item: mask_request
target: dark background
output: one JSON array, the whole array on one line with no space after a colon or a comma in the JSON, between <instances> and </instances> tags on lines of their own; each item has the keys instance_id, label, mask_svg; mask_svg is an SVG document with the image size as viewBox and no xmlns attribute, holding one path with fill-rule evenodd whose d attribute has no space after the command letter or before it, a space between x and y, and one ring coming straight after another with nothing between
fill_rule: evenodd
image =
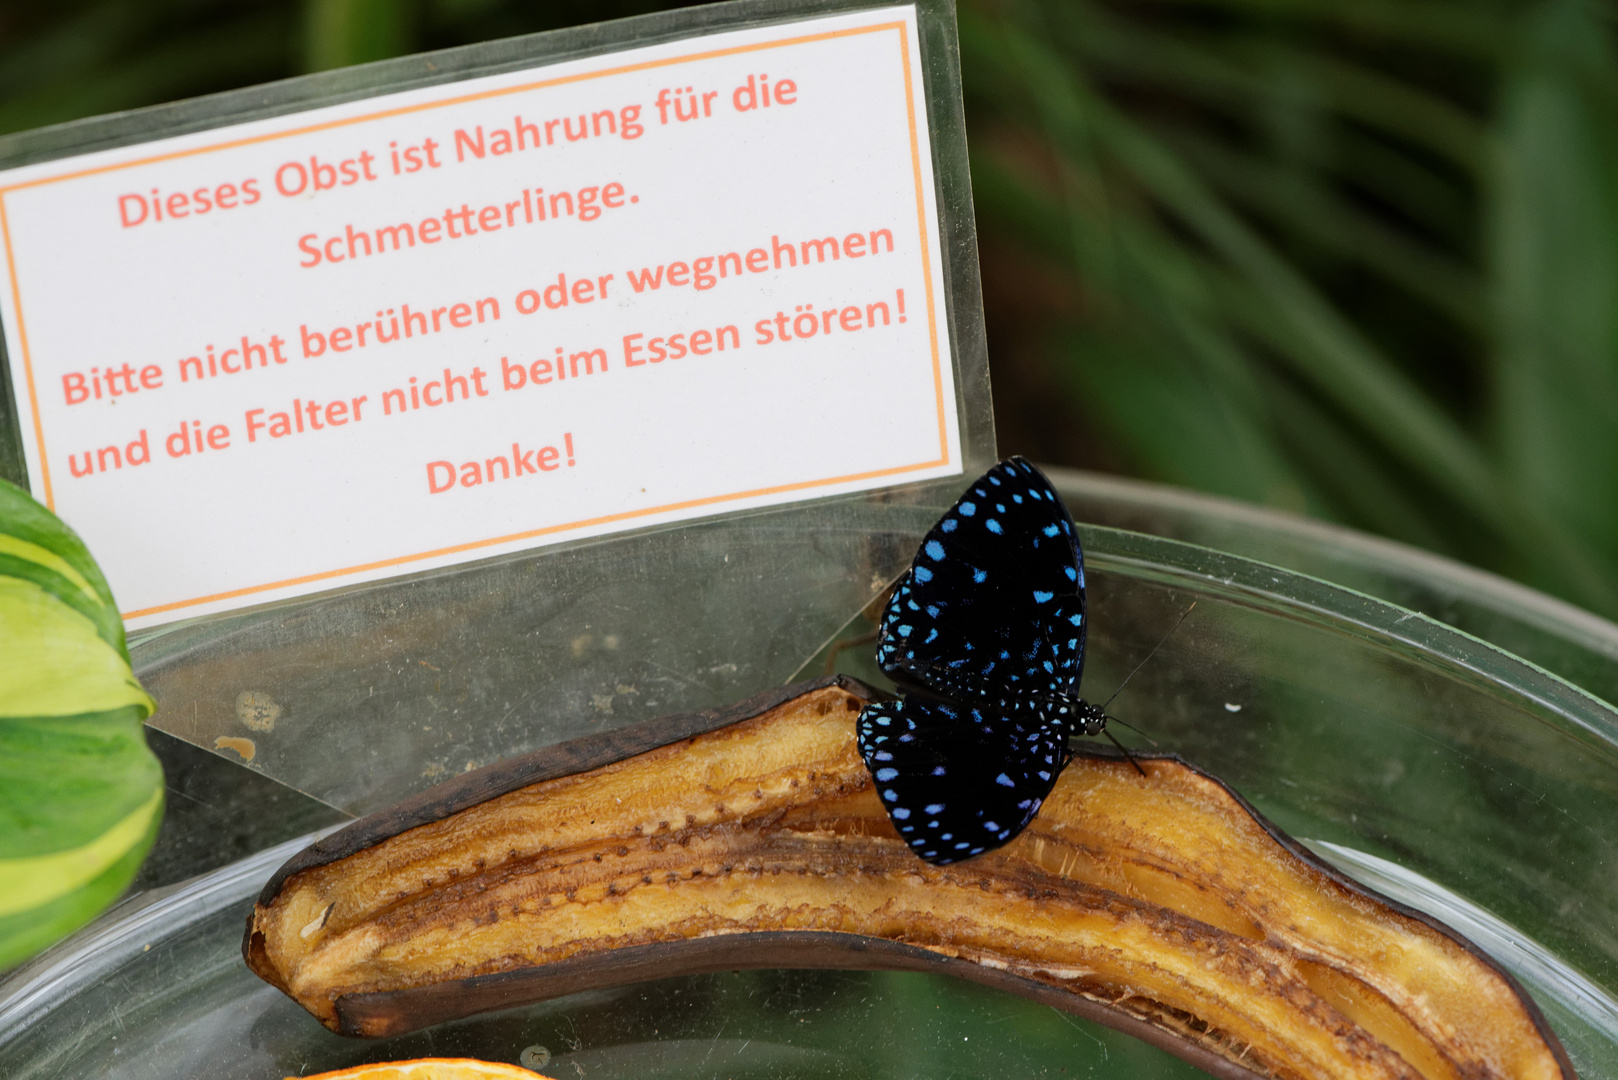
<instances>
[{"instance_id":1,"label":"dark background","mask_svg":"<svg viewBox=\"0 0 1618 1080\"><path fill-rule=\"evenodd\" d=\"M1333 520L1429 548L1523 580L1608 616L1618 616L1618 85L1611 5L1574 0L963 0L959 21L1000 449L1045 461L1141 476ZM0 131L12 131L419 51L644 12L673 5L617 0L64 0L0 4Z\"/></svg>"}]
</instances>

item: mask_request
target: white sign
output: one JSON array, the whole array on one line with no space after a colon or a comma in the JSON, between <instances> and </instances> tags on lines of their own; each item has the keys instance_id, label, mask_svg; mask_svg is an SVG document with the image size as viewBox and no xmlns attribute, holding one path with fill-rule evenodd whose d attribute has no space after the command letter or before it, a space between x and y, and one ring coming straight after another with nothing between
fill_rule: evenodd
<instances>
[{"instance_id":1,"label":"white sign","mask_svg":"<svg viewBox=\"0 0 1618 1080\"><path fill-rule=\"evenodd\" d=\"M86 538L134 628L578 537L961 472L959 439L915 13L906 6L728 33L403 93L0 173L0 210L7 278L0 300L32 490Z\"/></svg>"}]
</instances>

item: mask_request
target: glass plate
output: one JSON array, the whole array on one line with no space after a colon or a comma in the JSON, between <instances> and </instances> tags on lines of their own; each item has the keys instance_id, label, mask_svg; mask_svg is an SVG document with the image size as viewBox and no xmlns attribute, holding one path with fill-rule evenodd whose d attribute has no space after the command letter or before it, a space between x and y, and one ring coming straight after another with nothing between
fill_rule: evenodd
<instances>
[{"instance_id":1,"label":"glass plate","mask_svg":"<svg viewBox=\"0 0 1618 1080\"><path fill-rule=\"evenodd\" d=\"M1195 599L1196 609L1110 710L1233 785L1275 821L1352 875L1458 926L1516 974L1538 999L1586 1080L1618 1074L1618 728L1612 707L1535 666L1428 617L1285 569L1166 539L1095 527L1085 528L1093 625L1085 694L1103 701ZM1021 999L946 979L893 973L763 971L668 979L491 1014L388 1042L364 1043L335 1037L244 969L238 952L244 919L263 880L305 837L168 890L137 897L0 984L0 1076L21 1080L67 1077L276 1080L367 1061L427 1055L466 1055L534 1063L555 1078L730 1078L1161 1077L1195 1075L1191 1067L1131 1039ZM869 649L840 654L858 675Z\"/></svg>"}]
</instances>

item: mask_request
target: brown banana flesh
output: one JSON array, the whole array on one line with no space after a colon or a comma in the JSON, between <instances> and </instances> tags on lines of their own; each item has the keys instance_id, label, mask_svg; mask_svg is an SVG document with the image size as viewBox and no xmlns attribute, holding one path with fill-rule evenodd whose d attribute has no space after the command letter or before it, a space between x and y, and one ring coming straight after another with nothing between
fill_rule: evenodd
<instances>
[{"instance_id":1,"label":"brown banana flesh","mask_svg":"<svg viewBox=\"0 0 1618 1080\"><path fill-rule=\"evenodd\" d=\"M1220 782L1173 757L1138 757L1141 770L1112 756L1076 756L1027 830L1002 849L939 868L915 858L890 824L854 743L853 718L873 692L852 680L830 679L741 704L728 712L675 718L542 752L465 777L355 825L295 858L265 887L243 942L248 965L336 1032L386 1037L464 1015L597 987L699 971L778 966L941 971L1005 988L1130 1031L1220 1076L1574 1080L1572 1065L1542 1016L1513 979L1457 934L1342 877L1281 833Z\"/></svg>"}]
</instances>

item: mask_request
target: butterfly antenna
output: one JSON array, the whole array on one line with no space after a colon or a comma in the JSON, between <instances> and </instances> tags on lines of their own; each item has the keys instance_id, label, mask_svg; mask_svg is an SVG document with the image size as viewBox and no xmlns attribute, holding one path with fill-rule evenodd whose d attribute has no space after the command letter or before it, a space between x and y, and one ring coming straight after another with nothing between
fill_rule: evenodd
<instances>
[{"instance_id":1,"label":"butterfly antenna","mask_svg":"<svg viewBox=\"0 0 1618 1080\"><path fill-rule=\"evenodd\" d=\"M1147 774L1127 748L1109 732L1103 727L1103 732L1120 750L1135 769L1142 777L1146 777Z\"/></svg>"},{"instance_id":2,"label":"butterfly antenna","mask_svg":"<svg viewBox=\"0 0 1618 1080\"><path fill-rule=\"evenodd\" d=\"M1140 729L1116 717L1108 715L1106 718L1109 723L1116 723L1129 729L1134 731L1154 746L1158 746L1160 744Z\"/></svg>"},{"instance_id":3,"label":"butterfly antenna","mask_svg":"<svg viewBox=\"0 0 1618 1080\"><path fill-rule=\"evenodd\" d=\"M1198 601L1194 601L1187 609L1147 656L1136 666L1101 707L1104 712L1108 705L1119 696L1128 683L1149 661L1168 639L1173 635L1195 607Z\"/></svg>"}]
</instances>

